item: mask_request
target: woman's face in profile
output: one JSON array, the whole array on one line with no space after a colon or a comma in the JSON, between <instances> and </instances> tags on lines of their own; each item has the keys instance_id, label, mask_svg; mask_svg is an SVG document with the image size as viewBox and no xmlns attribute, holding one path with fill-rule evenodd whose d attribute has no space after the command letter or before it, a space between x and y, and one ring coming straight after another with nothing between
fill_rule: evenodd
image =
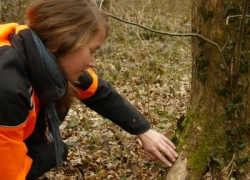
<instances>
[{"instance_id":1,"label":"woman's face in profile","mask_svg":"<svg viewBox=\"0 0 250 180\"><path fill-rule=\"evenodd\" d=\"M61 57L58 58L58 65L65 79L69 81L74 82L89 68L94 68L96 64L95 59L95 53L98 48L99 50L99 48L104 41L106 37L106 35L105 31L99 31L89 42L80 48L76 50L71 52L65 56Z\"/></svg>"}]
</instances>

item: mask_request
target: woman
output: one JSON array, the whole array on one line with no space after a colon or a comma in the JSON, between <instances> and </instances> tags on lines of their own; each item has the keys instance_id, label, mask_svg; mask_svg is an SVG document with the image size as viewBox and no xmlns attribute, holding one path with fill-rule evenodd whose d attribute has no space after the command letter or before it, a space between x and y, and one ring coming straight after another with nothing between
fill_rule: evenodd
<instances>
[{"instance_id":1,"label":"woman","mask_svg":"<svg viewBox=\"0 0 250 180\"><path fill-rule=\"evenodd\" d=\"M12 180L35 179L56 166L60 166L67 156L67 147L60 138L59 125L64 119L70 107L73 98L77 97L83 103L101 115L111 120L126 131L137 136L141 140L143 148L150 157L158 159L168 166L172 166L170 161L174 162L177 156L173 143L164 136L150 129L150 125L143 115L104 80L96 75L92 69L95 65L95 53L107 36L109 27L105 15L89 0L39 0L32 3L27 11L28 25L19 25L15 23L0 25L0 80L1 84L0 89L0 155L1 162L0 167L0 179ZM168 158L166 160L164 153Z\"/></svg>"}]
</instances>

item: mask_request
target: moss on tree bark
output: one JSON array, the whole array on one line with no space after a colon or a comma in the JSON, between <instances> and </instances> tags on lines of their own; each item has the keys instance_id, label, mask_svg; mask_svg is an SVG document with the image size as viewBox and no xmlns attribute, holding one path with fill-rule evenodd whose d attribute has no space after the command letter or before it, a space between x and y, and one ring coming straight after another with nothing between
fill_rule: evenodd
<instances>
[{"instance_id":1,"label":"moss on tree bark","mask_svg":"<svg viewBox=\"0 0 250 180\"><path fill-rule=\"evenodd\" d=\"M175 136L176 142L181 153L181 158L187 158L187 164L184 169L189 172L185 179L198 180L208 176L212 179L227 179L231 178L243 179L249 176L250 166L249 136L250 132L250 115L249 108L250 104L249 99L250 95L249 82L250 73L249 71L250 43L248 35L250 29L248 20L244 18L243 29L241 29L241 20L244 10L244 1L232 0L233 1L214 0L210 1L204 0L194 0L192 12L192 32L203 36L218 44L221 48L221 52L224 58L225 63L230 72L226 72L221 55L218 51L212 44L196 38L192 38L192 50L193 64L190 100L187 114L184 120L179 122ZM167 179L171 179L174 174L178 175L178 171L170 171L167 176ZM240 62L240 69L237 73L237 61ZM240 41L240 32L242 32L244 38ZM240 45L242 51L238 51ZM179 166L177 162L174 166Z\"/></svg>"}]
</instances>

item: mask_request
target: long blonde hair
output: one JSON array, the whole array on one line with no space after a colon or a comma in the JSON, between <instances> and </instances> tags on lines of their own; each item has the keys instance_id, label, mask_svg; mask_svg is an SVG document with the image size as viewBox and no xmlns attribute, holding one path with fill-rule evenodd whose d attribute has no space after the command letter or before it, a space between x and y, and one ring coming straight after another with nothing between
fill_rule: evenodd
<instances>
[{"instance_id":1,"label":"long blonde hair","mask_svg":"<svg viewBox=\"0 0 250 180\"><path fill-rule=\"evenodd\" d=\"M107 17L101 10L99 10L92 0L35 0L29 7L26 12L28 19L27 25L38 35L49 51L57 57L62 57L75 50L81 47L90 41L97 33L101 31L105 31L107 36L109 28ZM70 82L68 82L67 90L64 97L57 103L60 108L66 104L68 107L73 101L74 89Z\"/></svg>"}]
</instances>

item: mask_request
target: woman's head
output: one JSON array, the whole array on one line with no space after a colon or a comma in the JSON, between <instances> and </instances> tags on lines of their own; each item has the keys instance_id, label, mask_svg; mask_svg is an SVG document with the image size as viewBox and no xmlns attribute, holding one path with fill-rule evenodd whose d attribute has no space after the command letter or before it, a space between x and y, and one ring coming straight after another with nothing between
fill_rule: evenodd
<instances>
[{"instance_id":1,"label":"woman's head","mask_svg":"<svg viewBox=\"0 0 250 180\"><path fill-rule=\"evenodd\" d=\"M70 59L76 57L78 52L85 48L92 48L93 43L97 42L98 45L102 40L102 35L104 38L107 36L109 28L106 15L100 10L96 6L91 0L35 0L29 7L27 10L28 23L29 27L33 29L51 53L55 55L58 59L58 65L62 72L66 80L74 81L78 75L73 73L79 71L76 68L78 63L84 63L77 59ZM57 102L58 108L62 110L66 107L73 103L74 93L75 93L74 88L69 81L67 90L63 98ZM67 63L75 66L71 67L66 67ZM91 59L81 59L84 61L91 61ZM84 54L85 56L87 51L83 51ZM91 64L86 66L92 66ZM85 64L83 64L84 69Z\"/></svg>"},{"instance_id":2,"label":"woman's head","mask_svg":"<svg viewBox=\"0 0 250 180\"><path fill-rule=\"evenodd\" d=\"M90 0L35 0L30 6L27 11L28 20L29 20L28 24L37 34L44 43L49 50L57 57L62 57L74 51L88 43L89 41L101 31L105 32L106 36L109 28L106 16L102 11L98 9L96 5Z\"/></svg>"}]
</instances>

